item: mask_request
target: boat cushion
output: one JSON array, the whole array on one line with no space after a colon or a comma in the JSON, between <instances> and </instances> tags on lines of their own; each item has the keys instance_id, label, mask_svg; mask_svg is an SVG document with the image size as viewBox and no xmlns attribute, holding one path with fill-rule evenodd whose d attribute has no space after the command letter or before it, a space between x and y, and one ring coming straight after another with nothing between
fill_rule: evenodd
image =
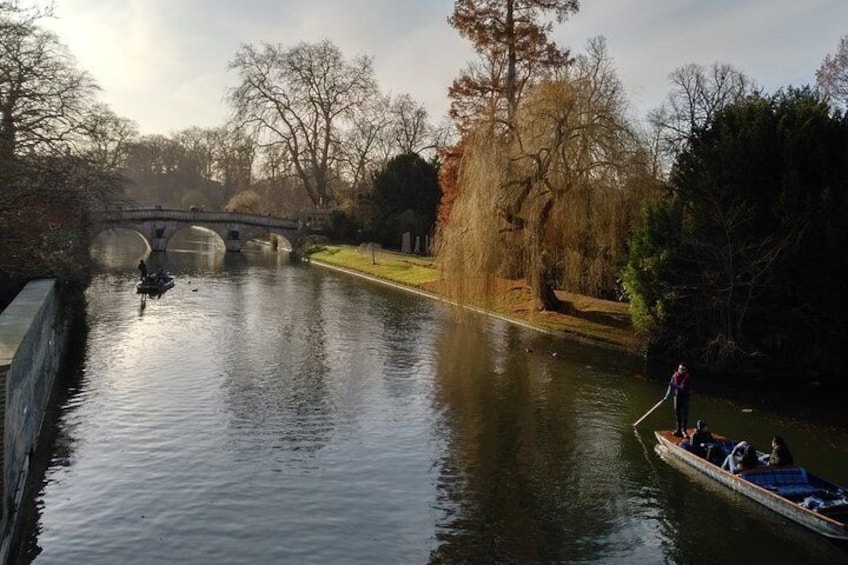
<instances>
[{"instance_id":1,"label":"boat cushion","mask_svg":"<svg viewBox=\"0 0 848 565\"><path fill-rule=\"evenodd\" d=\"M792 497L811 496L817 493L820 489L810 485L805 467L791 467L771 468L767 467L741 473L743 478L761 487L786 497Z\"/></svg>"}]
</instances>

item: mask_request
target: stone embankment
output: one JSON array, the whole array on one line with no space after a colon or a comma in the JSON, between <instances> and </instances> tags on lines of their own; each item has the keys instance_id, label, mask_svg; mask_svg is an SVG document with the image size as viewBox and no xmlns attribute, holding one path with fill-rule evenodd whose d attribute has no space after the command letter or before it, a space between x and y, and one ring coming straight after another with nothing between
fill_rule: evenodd
<instances>
[{"instance_id":1,"label":"stone embankment","mask_svg":"<svg viewBox=\"0 0 848 565\"><path fill-rule=\"evenodd\" d=\"M70 323L63 316L55 280L32 280L0 315L0 428L3 440L0 462L3 477L0 481L0 500L2 504L2 543L0 547L0 565L9 562L9 554L16 538L20 504L25 491L33 456L42 434L42 429L66 346Z\"/></svg>"}]
</instances>

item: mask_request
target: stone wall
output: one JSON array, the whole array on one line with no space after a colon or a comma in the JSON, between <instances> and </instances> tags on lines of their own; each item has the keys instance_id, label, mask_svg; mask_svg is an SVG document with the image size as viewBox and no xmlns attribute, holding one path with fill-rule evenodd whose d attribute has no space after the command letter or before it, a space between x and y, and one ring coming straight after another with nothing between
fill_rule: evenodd
<instances>
[{"instance_id":1,"label":"stone wall","mask_svg":"<svg viewBox=\"0 0 848 565\"><path fill-rule=\"evenodd\" d=\"M2 469L2 529L3 541L0 547L0 563L5 563L11 539L14 535L18 511L26 485L31 458L35 451L64 351L69 327L62 317L55 280L37 280L29 283L0 315L0 401L3 448L0 461Z\"/></svg>"}]
</instances>

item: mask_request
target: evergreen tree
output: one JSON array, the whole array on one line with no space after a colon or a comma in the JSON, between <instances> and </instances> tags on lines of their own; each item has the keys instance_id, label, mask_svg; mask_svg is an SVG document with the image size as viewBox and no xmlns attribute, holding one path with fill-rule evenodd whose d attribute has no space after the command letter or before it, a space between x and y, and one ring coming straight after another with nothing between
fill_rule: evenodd
<instances>
[{"instance_id":1,"label":"evergreen tree","mask_svg":"<svg viewBox=\"0 0 848 565\"><path fill-rule=\"evenodd\" d=\"M653 346L659 352L692 356L721 369L749 369L755 367L801 372L829 372L840 343L848 336L842 289L845 285L848 261L843 251L848 241L848 120L830 113L829 106L808 89L783 91L769 98L753 96L719 111L712 122L694 132L688 147L677 160L671 176L671 196L648 212L646 227L634 236L624 279L633 300L635 320L651 334Z\"/></svg>"},{"instance_id":2,"label":"evergreen tree","mask_svg":"<svg viewBox=\"0 0 848 565\"><path fill-rule=\"evenodd\" d=\"M441 195L438 179L438 169L433 163L429 163L414 153L405 153L392 159L374 176L372 200L374 215L372 221L375 234L382 244L391 247L400 247L402 233L410 232L413 237L431 235Z\"/></svg>"}]
</instances>

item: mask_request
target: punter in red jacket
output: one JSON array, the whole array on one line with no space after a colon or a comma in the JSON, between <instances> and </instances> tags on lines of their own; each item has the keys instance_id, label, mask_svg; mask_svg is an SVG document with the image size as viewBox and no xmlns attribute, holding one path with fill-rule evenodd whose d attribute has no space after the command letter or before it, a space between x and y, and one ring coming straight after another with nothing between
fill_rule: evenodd
<instances>
[{"instance_id":1,"label":"punter in red jacket","mask_svg":"<svg viewBox=\"0 0 848 565\"><path fill-rule=\"evenodd\" d=\"M674 409L676 424L674 435L678 437L685 437L688 424L688 415L689 399L691 391L691 376L686 367L681 363L671 378L664 400L673 397L674 403Z\"/></svg>"}]
</instances>

